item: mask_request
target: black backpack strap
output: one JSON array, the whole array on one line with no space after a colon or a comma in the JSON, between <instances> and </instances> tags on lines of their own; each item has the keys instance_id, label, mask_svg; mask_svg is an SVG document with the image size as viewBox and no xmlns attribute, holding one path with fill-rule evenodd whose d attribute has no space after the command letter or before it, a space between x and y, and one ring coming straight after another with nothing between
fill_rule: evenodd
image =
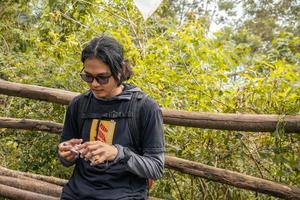
<instances>
[{"instance_id":1,"label":"black backpack strap","mask_svg":"<svg viewBox=\"0 0 300 200\"><path fill-rule=\"evenodd\" d=\"M134 147L141 156L143 153L142 138L142 124L141 124L143 116L141 116L141 110L147 97L146 93L140 92L134 92L132 96L129 106L128 111L130 113L132 113L132 117L128 119L128 124L133 143ZM151 179L147 179L148 194L147 194L149 197L149 191L153 184L153 180Z\"/></svg>"},{"instance_id":2,"label":"black backpack strap","mask_svg":"<svg viewBox=\"0 0 300 200\"><path fill-rule=\"evenodd\" d=\"M79 113L78 111L79 117L78 117L79 119L78 124L79 134L79 138L83 138L83 136L82 134L84 122L86 118L84 117L86 112L87 112L89 104L90 104L92 97L92 92L90 91L86 93L85 93L82 98L79 99Z\"/></svg>"},{"instance_id":3,"label":"black backpack strap","mask_svg":"<svg viewBox=\"0 0 300 200\"><path fill-rule=\"evenodd\" d=\"M128 109L128 113L131 113L132 117L131 116L128 120L128 124L134 147L138 152L138 153L142 153L141 134L141 120L142 116L140 116L141 108L142 108L147 96L145 93L141 92L134 92L132 95Z\"/></svg>"}]
</instances>

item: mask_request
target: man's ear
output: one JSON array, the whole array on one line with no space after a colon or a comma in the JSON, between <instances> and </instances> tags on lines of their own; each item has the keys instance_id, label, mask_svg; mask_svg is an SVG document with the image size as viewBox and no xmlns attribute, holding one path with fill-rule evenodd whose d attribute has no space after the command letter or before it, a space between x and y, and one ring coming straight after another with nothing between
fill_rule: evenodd
<instances>
[{"instance_id":1,"label":"man's ear","mask_svg":"<svg viewBox=\"0 0 300 200\"><path fill-rule=\"evenodd\" d=\"M117 75L118 80L116 81L118 81L118 85L119 85L123 82L121 73L118 73L118 77Z\"/></svg>"}]
</instances>

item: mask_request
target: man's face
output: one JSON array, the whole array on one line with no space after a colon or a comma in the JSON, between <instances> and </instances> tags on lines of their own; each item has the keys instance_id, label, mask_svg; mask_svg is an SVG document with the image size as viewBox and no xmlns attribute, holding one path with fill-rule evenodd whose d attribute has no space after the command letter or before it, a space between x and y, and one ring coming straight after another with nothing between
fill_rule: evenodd
<instances>
[{"instance_id":1,"label":"man's face","mask_svg":"<svg viewBox=\"0 0 300 200\"><path fill-rule=\"evenodd\" d=\"M109 98L114 96L118 94L117 92L119 87L117 82L113 77L111 73L111 71L108 65L104 63L99 59L95 58L90 58L92 59L87 59L84 63L84 69L83 73L89 78L93 77L98 77L99 82L97 82L96 78L94 78L92 82L91 83L87 82L91 90L96 97L101 98Z\"/></svg>"}]
</instances>

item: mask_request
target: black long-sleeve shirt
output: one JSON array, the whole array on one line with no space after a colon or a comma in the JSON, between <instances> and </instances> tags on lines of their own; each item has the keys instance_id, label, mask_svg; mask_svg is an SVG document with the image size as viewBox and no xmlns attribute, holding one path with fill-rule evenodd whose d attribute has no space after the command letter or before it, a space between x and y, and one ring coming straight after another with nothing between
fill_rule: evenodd
<instances>
[{"instance_id":1,"label":"black long-sleeve shirt","mask_svg":"<svg viewBox=\"0 0 300 200\"><path fill-rule=\"evenodd\" d=\"M79 158L72 162L68 162L60 158L60 159L65 166L69 166L76 163L74 172L69 182L64 188L63 195L68 195L72 198L81 199L147 199L147 191L146 178L156 179L161 177L163 173L164 159L164 144L161 109L152 99L147 97L141 109L141 120L142 125L141 136L141 142L142 152L134 151L133 139L128 126L128 117L115 119L115 125L112 142L118 149L118 153L115 160L94 166L90 166L90 162ZM80 126L79 120L82 120L79 115L81 108L79 104L79 98L85 98L85 93L74 99L69 105L67 110L61 142L74 138L81 138L85 141L91 141L91 134L95 134L95 120L98 120L98 126L102 119L85 119L82 128ZM96 113L100 115L106 113L113 111L126 113L132 96L132 92L138 91L139 89L130 85L125 85L124 91L120 94L110 99L98 99L93 96L87 109L87 113Z\"/></svg>"}]
</instances>

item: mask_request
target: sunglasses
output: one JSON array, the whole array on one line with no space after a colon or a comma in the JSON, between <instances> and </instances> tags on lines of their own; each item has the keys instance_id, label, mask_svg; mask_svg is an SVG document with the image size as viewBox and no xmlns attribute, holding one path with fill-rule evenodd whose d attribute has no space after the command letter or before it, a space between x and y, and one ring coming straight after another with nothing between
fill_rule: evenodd
<instances>
[{"instance_id":1,"label":"sunglasses","mask_svg":"<svg viewBox=\"0 0 300 200\"><path fill-rule=\"evenodd\" d=\"M109 74L111 75L101 75L93 76L85 73L81 73L80 75L83 81L87 82L88 83L92 83L94 80L95 78L96 80L99 84L107 84L109 82L109 78L113 75Z\"/></svg>"}]
</instances>

